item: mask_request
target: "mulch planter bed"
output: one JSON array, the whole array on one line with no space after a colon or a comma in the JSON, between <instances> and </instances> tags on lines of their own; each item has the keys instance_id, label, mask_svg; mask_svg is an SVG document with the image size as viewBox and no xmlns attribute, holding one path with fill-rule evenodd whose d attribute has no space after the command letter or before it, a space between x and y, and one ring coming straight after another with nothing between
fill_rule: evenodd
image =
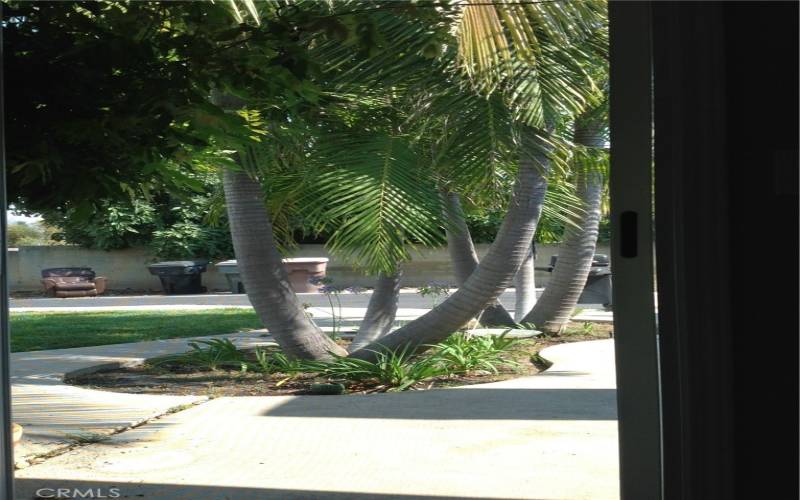
<instances>
[{"instance_id":1,"label":"mulch planter bed","mask_svg":"<svg viewBox=\"0 0 800 500\"><path fill-rule=\"evenodd\" d=\"M213 371L180 364L155 366L146 363L141 366L104 371L76 377L64 381L69 384L105 391L141 394L199 395L212 397L233 396L277 396L310 394L311 384L341 383L346 387L345 394L363 394L384 392L389 388L376 381L351 381L335 380L313 373L286 374L280 373L267 374L220 368ZM580 323L571 323L562 336L519 340L504 357L517 362L519 366L501 366L497 374L487 371L476 371L468 374L432 378L412 386L409 390L426 390L491 382L533 375L545 369L541 363L532 361L532 356L548 346L572 342L607 339L612 335L613 324L593 323L589 331ZM339 340L339 344L346 345L348 341Z\"/></svg>"}]
</instances>

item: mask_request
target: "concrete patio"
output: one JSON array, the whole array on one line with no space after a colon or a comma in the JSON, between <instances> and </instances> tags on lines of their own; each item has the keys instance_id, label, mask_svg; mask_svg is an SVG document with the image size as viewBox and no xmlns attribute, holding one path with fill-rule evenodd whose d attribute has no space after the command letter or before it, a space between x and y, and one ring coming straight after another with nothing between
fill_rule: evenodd
<instances>
[{"instance_id":1,"label":"concrete patio","mask_svg":"<svg viewBox=\"0 0 800 500\"><path fill-rule=\"evenodd\" d=\"M557 345L542 352L555 366L537 376L457 389L341 397L310 396L217 398L116 435L104 442L82 446L17 472L18 499L31 499L39 488L117 488L122 497L215 499L316 498L412 498L617 499L617 441L614 379L613 340ZM123 399L143 397L70 388L98 395L83 409L102 416L108 411L91 409L98 402L128 405ZM45 430L47 418L64 426L63 413L42 414L40 427ZM71 416L77 426L83 411L76 407ZM84 355L95 362L112 353ZM163 409L178 402L164 400Z\"/></svg>"}]
</instances>

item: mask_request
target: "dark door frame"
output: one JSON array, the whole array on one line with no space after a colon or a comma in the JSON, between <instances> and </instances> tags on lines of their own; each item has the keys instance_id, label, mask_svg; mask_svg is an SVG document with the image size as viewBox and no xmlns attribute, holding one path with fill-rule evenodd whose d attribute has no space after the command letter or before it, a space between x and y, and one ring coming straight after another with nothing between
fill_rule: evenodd
<instances>
[{"instance_id":1,"label":"dark door frame","mask_svg":"<svg viewBox=\"0 0 800 500\"><path fill-rule=\"evenodd\" d=\"M655 43L654 47L656 194L659 311L661 336L664 413L665 498L722 499L735 498L733 489L732 412L731 300L730 199L725 188L729 181L726 129L729 120L724 102L726 93L724 4L717 2L653 4Z\"/></svg>"},{"instance_id":2,"label":"dark door frame","mask_svg":"<svg viewBox=\"0 0 800 500\"><path fill-rule=\"evenodd\" d=\"M0 493L0 498L14 499L13 479L14 469L12 436L11 395L10 372L9 294L7 266L7 209L5 141L4 72L3 62L4 58L4 46L2 29L0 26L0 426ZM2 19L3 6L0 2L0 19Z\"/></svg>"},{"instance_id":3,"label":"dark door frame","mask_svg":"<svg viewBox=\"0 0 800 500\"><path fill-rule=\"evenodd\" d=\"M652 85L651 10L648 2L609 2L610 53L610 114L611 160L610 179L612 268L614 275L613 293L619 435L620 493L622 500L661 499L661 437L658 348L654 297L652 155Z\"/></svg>"},{"instance_id":4,"label":"dark door frame","mask_svg":"<svg viewBox=\"0 0 800 500\"><path fill-rule=\"evenodd\" d=\"M798 386L797 275L798 271L798 2L709 2L652 2L655 147L655 207L663 435L664 498L690 500L725 500L741 498L797 498Z\"/></svg>"}]
</instances>

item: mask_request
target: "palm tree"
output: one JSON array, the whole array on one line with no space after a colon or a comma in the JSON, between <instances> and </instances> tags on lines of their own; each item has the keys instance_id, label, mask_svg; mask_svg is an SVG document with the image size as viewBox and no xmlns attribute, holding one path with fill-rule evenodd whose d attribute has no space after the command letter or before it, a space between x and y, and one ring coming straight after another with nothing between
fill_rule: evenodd
<instances>
[{"instance_id":1,"label":"palm tree","mask_svg":"<svg viewBox=\"0 0 800 500\"><path fill-rule=\"evenodd\" d=\"M362 348L380 339L388 333L393 325L398 307L400 286L402 273L398 272L391 275L380 273L378 277L369 302L366 313L359 327L358 332L348 348L352 352Z\"/></svg>"},{"instance_id":2,"label":"palm tree","mask_svg":"<svg viewBox=\"0 0 800 500\"><path fill-rule=\"evenodd\" d=\"M551 6L557 9L589 9L571 16L584 36L575 37L557 21L559 14L546 8L537 11L540 21L534 30L527 30L523 11L532 7L519 5L503 10L494 6L476 2L473 15L464 17L464 24L475 23L476 29L468 30L459 48L467 70L490 84L501 86L504 78L511 80L513 104L524 119L551 121L556 116L580 115L574 140L577 145L592 148L604 145L605 137L601 135L602 124L606 121L602 115L603 105L594 104L604 95L597 86L577 99L564 98L565 91L579 86L578 82L582 77L586 82L603 81L607 74L607 27L602 20L604 4L587 2L557 3ZM582 274L584 283L591 261L591 254L587 263L582 259L558 259L561 268L545 291L542 304L536 301L533 256L531 251L517 273L517 300L515 311L515 320L531 322L548 331L552 326L550 320L543 325L543 316L533 312L553 313L554 303L559 303L559 316L570 315L578 298L570 286L568 296L562 281L569 276L579 281ZM602 198L596 185L603 180L585 164L577 165L578 191L583 207L565 214L568 240L564 242L568 254L575 252L575 247L594 246L596 240L595 205ZM487 44L477 43L472 35L488 25L496 27L487 31L495 34ZM518 58L511 57L512 45L518 52ZM519 64L533 59L538 59L538 64ZM561 295L563 300L553 300Z\"/></svg>"},{"instance_id":3,"label":"palm tree","mask_svg":"<svg viewBox=\"0 0 800 500\"><path fill-rule=\"evenodd\" d=\"M441 341L453 332L462 327L496 299L509 285L526 254L535 231L547 187L546 172L549 165L537 164L529 155L520 159L518 174L507 214L489 251L474 271L458 290L429 312L381 338L379 342L373 343L350 354L361 359L373 359L376 352L386 349L390 350L410 345L416 348ZM534 137L532 141L539 141L538 137Z\"/></svg>"},{"instance_id":4,"label":"palm tree","mask_svg":"<svg viewBox=\"0 0 800 500\"><path fill-rule=\"evenodd\" d=\"M407 255L408 242L436 243L436 225L442 214L436 183L424 180L475 161L476 155L462 157L461 162L442 167L419 159L428 159L417 147L427 142L396 128L399 121L390 120L389 129L372 126L355 137L351 136L334 147L345 163L336 162L337 152L309 156L324 167L314 183L321 214L338 225L330 248L362 264L366 269L390 275ZM550 135L539 131L525 146L508 149L520 156L517 177L507 216L489 253L464 282L458 291L429 313L353 353L360 358L374 356L374 349L398 347L410 342L417 346L443 339L482 311L508 286L528 252L545 196L550 163L534 156L547 148ZM273 324L290 354L305 357L324 357L337 350L299 310L298 301L286 284L271 228L253 232L249 224L233 223L235 217L254 224L257 219L267 223L269 215L251 177L229 173L226 188L238 258L260 263L247 266L243 276L251 301L264 311L262 319ZM553 44L566 36L570 25L582 27L587 10L571 8L564 10L536 4L536 32L525 11L511 6L496 6L505 26L512 26L516 44L525 39L535 48L532 52L520 51L530 60L550 61L554 64L532 64L510 81L525 86L525 91L510 95L510 103L517 103L517 119L542 131L545 116L566 115L582 107L581 88L574 83L587 84L579 64L573 61L574 45L567 45L570 50L559 52ZM465 33L480 29L471 13L486 6L466 4L460 17L462 41ZM482 53L480 61L496 58L507 64L508 45L495 54ZM318 153L324 150L325 139L305 141ZM362 76L375 68L374 64L361 65L353 74ZM392 88L388 93L390 100L412 88ZM377 68L377 73L386 80L393 70ZM488 40L472 38L470 48L479 47ZM581 17L580 22L556 22L572 15ZM464 63L473 77L480 72L468 63ZM531 87L525 76L537 76L536 84ZM270 284L263 288L254 283L261 278ZM259 261L255 254L258 250L269 255ZM402 166L414 165L411 176ZM491 25L482 32L491 33L497 26ZM461 55L463 61L469 61L469 51ZM559 92L548 90L566 84ZM396 64L391 56L382 58ZM287 330L296 328L297 336ZM398 110L392 101L388 107ZM502 32L495 32L494 41ZM400 66L410 68L406 61Z\"/></svg>"},{"instance_id":5,"label":"palm tree","mask_svg":"<svg viewBox=\"0 0 800 500\"><path fill-rule=\"evenodd\" d=\"M306 359L324 359L334 354L345 355L346 351L327 336L307 317L301 304L289 283L287 272L275 244L270 218L265 205L263 191L260 183L245 172L224 169L223 182L232 239L241 277L251 303L262 322L287 356Z\"/></svg>"},{"instance_id":6,"label":"palm tree","mask_svg":"<svg viewBox=\"0 0 800 500\"><path fill-rule=\"evenodd\" d=\"M443 193L445 209L449 222L446 232L448 242L447 246L457 286L461 288L478 266L479 261L462 209L458 193ZM479 314L480 323L489 326L506 326L513 327L517 325L499 301L495 300Z\"/></svg>"},{"instance_id":7,"label":"palm tree","mask_svg":"<svg viewBox=\"0 0 800 500\"><path fill-rule=\"evenodd\" d=\"M576 155L576 182L578 195L583 205L582 210L572 225L566 227L564 237L559 247L559 256L549 282L543 293L531 311L524 317L523 321L532 323L546 333L557 334L563 330L575 307L586 283L595 251L600 218L604 184L604 176L601 168L604 161L606 138L604 121L600 120L595 116L584 115L575 123L574 142L584 147L584 151L578 151Z\"/></svg>"},{"instance_id":8,"label":"palm tree","mask_svg":"<svg viewBox=\"0 0 800 500\"><path fill-rule=\"evenodd\" d=\"M504 88L507 95L511 95L511 106L522 121L537 126L547 123L550 129L564 117L578 113L598 96L598 91L584 66L594 67L606 60L607 33L603 17L604 5L600 2L560 4L548 6L492 5L481 2L467 2L467 10L473 10L470 16L465 12L460 27L459 55L467 72L482 84ZM531 247L515 278L516 291L515 320L521 322L536 302L533 241ZM563 214L553 214L567 226L574 225L575 205L561 191L561 206L569 209ZM569 11L574 23L572 31L559 21ZM527 15L534 9L539 23L532 25L527 23ZM581 88L581 81L587 87L584 92L575 92L571 97L564 94L572 89ZM563 187L563 177L555 176L553 186ZM491 33L484 39L476 38L476 33Z\"/></svg>"},{"instance_id":9,"label":"palm tree","mask_svg":"<svg viewBox=\"0 0 800 500\"><path fill-rule=\"evenodd\" d=\"M535 260L533 250L533 242L515 277L514 281L515 291L515 300L514 319L517 323L523 321L524 317L532 308L536 301L535 274Z\"/></svg>"}]
</instances>

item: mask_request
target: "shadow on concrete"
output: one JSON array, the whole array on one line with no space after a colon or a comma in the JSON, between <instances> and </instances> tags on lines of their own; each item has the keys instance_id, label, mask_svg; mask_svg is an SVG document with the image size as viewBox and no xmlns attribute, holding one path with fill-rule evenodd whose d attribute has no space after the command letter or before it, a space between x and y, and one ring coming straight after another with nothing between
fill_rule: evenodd
<instances>
[{"instance_id":1,"label":"shadow on concrete","mask_svg":"<svg viewBox=\"0 0 800 500\"><path fill-rule=\"evenodd\" d=\"M412 419L445 420L616 420L616 389L523 389L494 387L490 388L470 388L338 397L322 396L302 396L288 400L283 404L261 414L269 417Z\"/></svg>"},{"instance_id":2,"label":"shadow on concrete","mask_svg":"<svg viewBox=\"0 0 800 500\"><path fill-rule=\"evenodd\" d=\"M442 500L446 499L477 500L488 497L463 497L352 492L299 490L221 486L163 484L121 483L52 479L26 478L15 480L15 500L30 500L50 498L156 498L174 500L341 500L387 500L391 499L406 500ZM498 497L490 497L494 500L511 500ZM58 489L62 489L62 494L58 497ZM547 500L531 498L529 500Z\"/></svg>"}]
</instances>

